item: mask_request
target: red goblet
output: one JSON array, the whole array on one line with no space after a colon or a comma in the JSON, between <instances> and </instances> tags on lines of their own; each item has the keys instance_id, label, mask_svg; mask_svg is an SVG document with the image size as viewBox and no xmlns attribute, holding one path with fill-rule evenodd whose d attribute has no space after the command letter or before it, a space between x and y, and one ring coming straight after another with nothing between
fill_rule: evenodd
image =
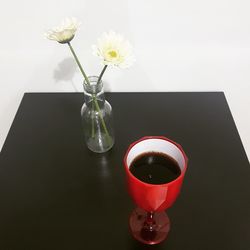
<instances>
[{"instance_id":1,"label":"red goblet","mask_svg":"<svg viewBox=\"0 0 250 250\"><path fill-rule=\"evenodd\" d=\"M175 201L180 191L187 167L187 158L181 146L175 142L165 137L155 136L148 137L144 137L130 145L124 157L124 163L127 179L129 193L138 207L134 209L130 217L129 222L130 227L133 237L143 243L152 245L160 243L166 238L170 228L170 222L168 217L164 210L170 207ZM175 160L180 170L180 173L178 177L172 181L161 184L150 184L140 180L132 174L130 170L131 164L137 157L146 153L155 153L165 154Z\"/></svg>"}]
</instances>

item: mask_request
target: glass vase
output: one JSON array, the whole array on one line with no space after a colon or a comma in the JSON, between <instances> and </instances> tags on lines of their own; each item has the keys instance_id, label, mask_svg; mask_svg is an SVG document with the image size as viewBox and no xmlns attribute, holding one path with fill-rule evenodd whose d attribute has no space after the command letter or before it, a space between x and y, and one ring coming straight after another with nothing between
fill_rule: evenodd
<instances>
[{"instance_id":1,"label":"glass vase","mask_svg":"<svg viewBox=\"0 0 250 250\"><path fill-rule=\"evenodd\" d=\"M86 144L88 148L92 151L97 153L101 153L105 152L109 150L113 147L114 143L113 117L112 112L112 108L110 104L105 100L103 85L102 81L98 81L98 77L94 76L90 76L88 84L85 79L84 84L84 103L81 109L81 116L84 135Z\"/></svg>"}]
</instances>

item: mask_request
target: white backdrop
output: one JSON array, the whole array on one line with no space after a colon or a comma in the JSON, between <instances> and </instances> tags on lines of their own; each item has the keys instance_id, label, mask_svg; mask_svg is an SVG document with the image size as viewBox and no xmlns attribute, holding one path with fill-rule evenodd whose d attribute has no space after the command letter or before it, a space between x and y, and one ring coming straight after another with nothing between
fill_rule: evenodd
<instances>
[{"instance_id":1,"label":"white backdrop","mask_svg":"<svg viewBox=\"0 0 250 250\"><path fill-rule=\"evenodd\" d=\"M24 92L41 92L81 91L81 76L66 45L62 45L44 38L43 34L46 29L57 25L64 17L74 16L83 23L72 43L85 69L89 75L99 74L101 69L98 59L92 56L91 46L102 33L111 29L124 34L134 44L137 61L133 67L125 70L109 69L104 76L107 91L224 91L248 156L250 156L250 117L249 113L250 101L249 95L250 89L250 0L212 0L208 1L196 0L160 0L156 1L148 0L69 0L45 0L41 1L33 0L9 0L1 4L0 15L0 28L1 32L0 51L0 149L3 144Z\"/></svg>"}]
</instances>

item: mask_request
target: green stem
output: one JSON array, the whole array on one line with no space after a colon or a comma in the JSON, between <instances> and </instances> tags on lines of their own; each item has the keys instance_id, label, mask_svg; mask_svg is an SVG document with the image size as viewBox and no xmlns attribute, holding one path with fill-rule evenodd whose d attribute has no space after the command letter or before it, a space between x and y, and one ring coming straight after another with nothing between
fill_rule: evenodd
<instances>
[{"instance_id":1,"label":"green stem","mask_svg":"<svg viewBox=\"0 0 250 250\"><path fill-rule=\"evenodd\" d=\"M101 114L101 110L100 109L96 98L94 94L93 97L93 98L96 108L97 111L101 121L101 123L104 129L104 131L106 134L110 143L111 143L111 139L106 126L103 118Z\"/></svg>"},{"instance_id":2,"label":"green stem","mask_svg":"<svg viewBox=\"0 0 250 250\"><path fill-rule=\"evenodd\" d=\"M105 65L98 79L97 83L98 85L101 80L104 73L107 68L108 65Z\"/></svg>"},{"instance_id":3,"label":"green stem","mask_svg":"<svg viewBox=\"0 0 250 250\"><path fill-rule=\"evenodd\" d=\"M110 140L110 136L107 129L104 121L102 116L101 115L99 111L100 111L97 100L96 99L95 97L94 100L94 101L98 111L98 109L99 109L98 113L101 120L102 125L107 136L110 142L111 142ZM105 65L101 72L101 74L100 74L98 79L97 84L99 84L105 71L106 71L108 65Z\"/></svg>"},{"instance_id":4,"label":"green stem","mask_svg":"<svg viewBox=\"0 0 250 250\"><path fill-rule=\"evenodd\" d=\"M95 135L94 119L94 114L91 121L92 126L92 130L91 133L93 139ZM92 100L92 110L95 112L94 102ZM92 96L93 98L93 95Z\"/></svg>"},{"instance_id":5,"label":"green stem","mask_svg":"<svg viewBox=\"0 0 250 250\"><path fill-rule=\"evenodd\" d=\"M86 83L90 85L89 79L88 78L82 67L78 58L74 51L73 47L71 45L69 41L68 44L68 45L77 63L81 72L85 79L86 82L88 82Z\"/></svg>"}]
</instances>

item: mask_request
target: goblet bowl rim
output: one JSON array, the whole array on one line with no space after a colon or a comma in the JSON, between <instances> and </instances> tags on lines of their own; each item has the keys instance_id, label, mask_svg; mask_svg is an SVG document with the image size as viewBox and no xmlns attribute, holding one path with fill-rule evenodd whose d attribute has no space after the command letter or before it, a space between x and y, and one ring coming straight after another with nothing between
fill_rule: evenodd
<instances>
[{"instance_id":1,"label":"goblet bowl rim","mask_svg":"<svg viewBox=\"0 0 250 250\"><path fill-rule=\"evenodd\" d=\"M188 162L188 158L185 153L181 145L170 139L164 136L145 136L137 140L130 144L125 154L123 161L126 173L132 178L142 184L146 186L153 187L157 187L162 186L162 187L166 186L166 187L171 185L184 177L187 167ZM182 170L180 175L175 179L169 182L168 182L161 184L153 184L145 182L142 181L133 175L129 169L129 167L127 163L127 158L130 151L135 145L141 142L150 139L158 139L167 141L175 145L181 152L184 158L184 165L183 170Z\"/></svg>"}]
</instances>

